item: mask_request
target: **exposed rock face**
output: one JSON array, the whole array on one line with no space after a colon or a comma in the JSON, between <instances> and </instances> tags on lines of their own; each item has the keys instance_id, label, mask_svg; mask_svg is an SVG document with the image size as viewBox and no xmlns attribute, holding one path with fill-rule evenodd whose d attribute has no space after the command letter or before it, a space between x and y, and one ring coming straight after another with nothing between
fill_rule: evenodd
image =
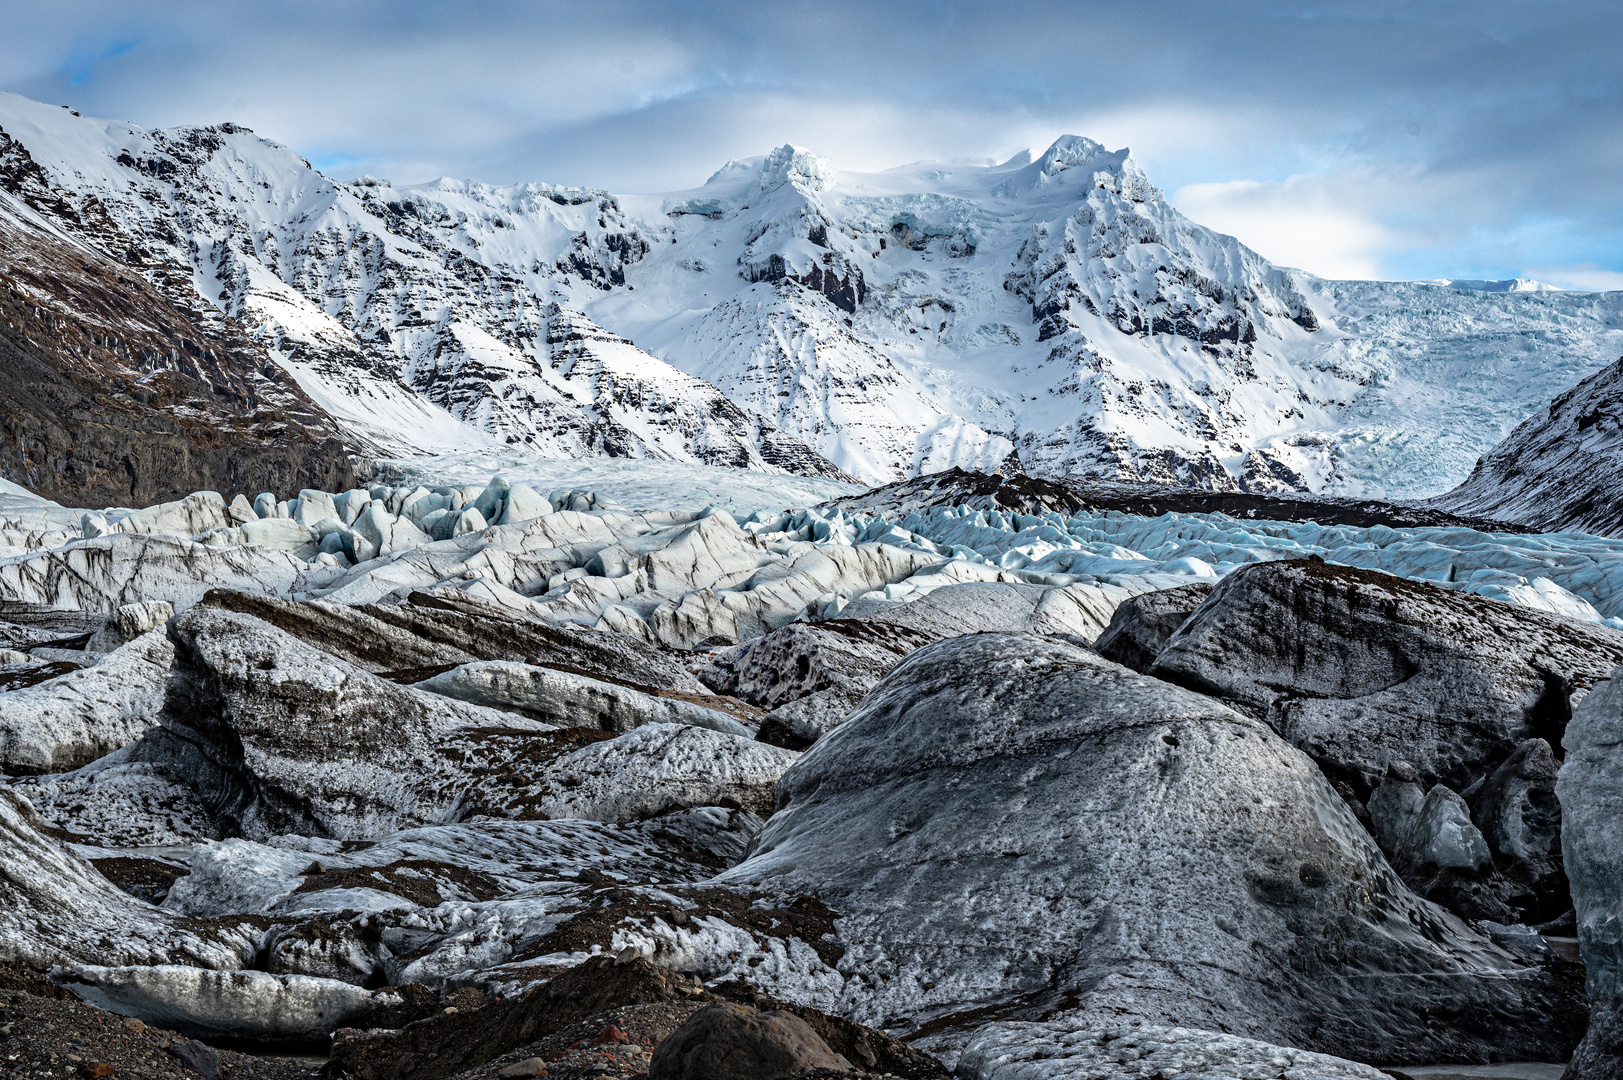
<instances>
[{"instance_id":1,"label":"exposed rock face","mask_svg":"<svg viewBox=\"0 0 1623 1080\"><path fill-rule=\"evenodd\" d=\"M647 1073L649 1080L790 1080L811 1074L852 1072L850 1063L835 1052L804 1020L786 1011L764 1012L737 1004L715 1004L697 1011L656 1047Z\"/></svg>"},{"instance_id":2,"label":"exposed rock face","mask_svg":"<svg viewBox=\"0 0 1623 1080\"><path fill-rule=\"evenodd\" d=\"M148 964L180 961L209 968L234 968L253 957L255 932L252 927L228 928L207 937L177 928L167 915L117 888L82 858L40 831L42 824L25 799L0 786L0 960L24 963L37 968L73 963Z\"/></svg>"},{"instance_id":3,"label":"exposed rock face","mask_svg":"<svg viewBox=\"0 0 1623 1080\"><path fill-rule=\"evenodd\" d=\"M1107 628L1094 642L1094 646L1105 658L1142 672L1147 672L1170 638L1211 594L1213 585L1204 581L1129 598L1117 607Z\"/></svg>"},{"instance_id":4,"label":"exposed rock face","mask_svg":"<svg viewBox=\"0 0 1623 1080\"><path fill-rule=\"evenodd\" d=\"M1623 922L1623 678L1615 677L1598 685L1577 707L1563 742L1567 754L1554 789L1561 805L1561 842L1576 915L1580 952L1584 962L1590 1014L1590 1030L1572 1058L1565 1080L1611 1080L1620 1074L1623 1064L1623 939L1617 929Z\"/></svg>"},{"instance_id":5,"label":"exposed rock face","mask_svg":"<svg viewBox=\"0 0 1623 1080\"><path fill-rule=\"evenodd\" d=\"M638 960L620 966L608 957L594 957L516 998L493 1002L473 1012L434 1015L392 1031L343 1030L334 1038L332 1061L360 1080L440 1080L489 1061L513 1048L527 1044L570 1023L617 1006L682 998L692 985L687 978Z\"/></svg>"},{"instance_id":6,"label":"exposed rock face","mask_svg":"<svg viewBox=\"0 0 1623 1080\"><path fill-rule=\"evenodd\" d=\"M1618 480L1623 464L1623 358L1583 380L1526 420L1479 460L1469 477L1456 489L1429 501L1442 509L1510 521L1538 531L1571 531L1623 537L1623 491Z\"/></svg>"},{"instance_id":7,"label":"exposed rock face","mask_svg":"<svg viewBox=\"0 0 1623 1080\"><path fill-rule=\"evenodd\" d=\"M1388 575L1305 560L1263 563L1240 569L1224 580L1167 644L1149 673L1226 700L1266 721L1362 802L1381 780L1390 761L1412 763L1424 788L1440 782L1459 792L1484 776L1530 737L1557 741L1570 714L1569 696L1623 663L1623 634Z\"/></svg>"},{"instance_id":8,"label":"exposed rock face","mask_svg":"<svg viewBox=\"0 0 1623 1080\"><path fill-rule=\"evenodd\" d=\"M1380 1080L1387 1075L1369 1065L1223 1034L1177 1027L1147 1026L1105 1028L1080 1026L1063 1023L1006 1022L989 1024L975 1034L959 1060L957 1075L965 1080L1071 1080L1078 1077L1101 1080L1220 1078L1224 1080Z\"/></svg>"},{"instance_id":9,"label":"exposed rock face","mask_svg":"<svg viewBox=\"0 0 1623 1080\"><path fill-rule=\"evenodd\" d=\"M807 752L779 781L778 808L749 859L717 880L813 892L839 912L847 979L840 1010L909 1030L990 1004L1040 1015L1064 1008L1104 1025L1128 1019L1220 1029L1310 1050L1374 1060L1558 1056L1576 1040L1578 1023L1556 980L1405 889L1346 805L1310 761L1264 726L1209 699L1133 673L1076 644L1024 634L985 634L932 644L905 660L872 692L854 717Z\"/></svg>"},{"instance_id":10,"label":"exposed rock face","mask_svg":"<svg viewBox=\"0 0 1623 1080\"><path fill-rule=\"evenodd\" d=\"M16 774L66 771L85 765L127 744L155 724L163 703L173 649L162 629L150 631L88 666L39 684L0 695L0 771Z\"/></svg>"},{"instance_id":11,"label":"exposed rock face","mask_svg":"<svg viewBox=\"0 0 1623 1080\"><path fill-rule=\"evenodd\" d=\"M146 505L202 489L234 491L353 486L355 444L233 320L217 312L192 289L189 268L172 277L139 246L122 245L122 261L46 226L44 218L67 219L71 229L111 239L114 228L94 198L65 203L21 145L0 131L0 350L0 474L65 505Z\"/></svg>"},{"instance_id":12,"label":"exposed rock face","mask_svg":"<svg viewBox=\"0 0 1623 1080\"><path fill-rule=\"evenodd\" d=\"M799 755L736 735L687 726L661 723L647 725L621 737L587 746L556 759L531 806L550 818L581 818L611 822L643 820L683 808L703 806L736 806L764 817L771 813L778 779Z\"/></svg>"},{"instance_id":13,"label":"exposed rock face","mask_svg":"<svg viewBox=\"0 0 1623 1080\"><path fill-rule=\"evenodd\" d=\"M491 749L479 737L479 729L548 730L550 726L396 685L312 648L253 617L216 610L198 610L172 623L177 665L163 716L165 727L195 743L201 758L194 786L220 818L250 837L289 832L358 839L401 828L455 820Z\"/></svg>"}]
</instances>

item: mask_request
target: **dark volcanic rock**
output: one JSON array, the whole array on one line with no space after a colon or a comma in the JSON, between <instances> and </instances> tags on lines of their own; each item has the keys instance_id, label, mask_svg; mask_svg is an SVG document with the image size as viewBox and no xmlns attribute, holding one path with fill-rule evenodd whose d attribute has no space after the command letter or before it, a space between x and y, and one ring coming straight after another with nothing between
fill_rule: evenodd
<instances>
[{"instance_id":1,"label":"dark volcanic rock","mask_svg":"<svg viewBox=\"0 0 1623 1080\"><path fill-rule=\"evenodd\" d=\"M764 1012L739 1004L719 1003L700 1009L655 1048L648 1072L648 1080L789 1080L815 1073L851 1072L851 1064L839 1055L800 1017L785 1011Z\"/></svg>"},{"instance_id":2,"label":"dark volcanic rock","mask_svg":"<svg viewBox=\"0 0 1623 1080\"><path fill-rule=\"evenodd\" d=\"M1614 537L1623 536L1623 362L1622 358L1579 383L1526 420L1478 461L1470 476L1457 489L1429 501L1441 510L1498 518L1535 531L1574 531Z\"/></svg>"},{"instance_id":3,"label":"dark volcanic rock","mask_svg":"<svg viewBox=\"0 0 1623 1080\"><path fill-rule=\"evenodd\" d=\"M1222 699L1265 720L1288 741L1307 752L1332 780L1345 785L1358 801L1366 799L1394 759L1411 762L1424 789L1441 782L1460 792L1485 775L1530 737L1556 743L1570 714L1569 697L1623 663L1623 633L1389 575L1311 560L1256 563L1228 576L1168 643L1149 673Z\"/></svg>"},{"instance_id":4,"label":"dark volcanic rock","mask_svg":"<svg viewBox=\"0 0 1623 1080\"><path fill-rule=\"evenodd\" d=\"M1147 672L1170 638L1211 594L1213 585L1204 581L1129 598L1118 606L1108 626L1094 643L1095 649L1107 659L1142 672Z\"/></svg>"},{"instance_id":5,"label":"dark volcanic rock","mask_svg":"<svg viewBox=\"0 0 1623 1080\"><path fill-rule=\"evenodd\" d=\"M777 810L746 861L716 880L814 894L840 914L846 1015L918 1038L978 1025L989 1015L1034 1019L1065 1010L1109 1026L1135 1020L1221 1031L1363 1060L1555 1060L1575 1043L1582 1020L1569 986L1404 888L1355 816L1310 760L1263 725L1214 701L1112 664L1085 647L1028 634L983 634L927 645L897 666L849 721L806 752L779 782Z\"/></svg>"},{"instance_id":6,"label":"dark volcanic rock","mask_svg":"<svg viewBox=\"0 0 1623 1080\"><path fill-rule=\"evenodd\" d=\"M1564 1080L1612 1080L1623 1075L1623 940L1617 930L1623 919L1623 756L1623 680L1615 676L1597 687L1577 708L1564 740L1566 755L1555 788L1562 809L1562 846L1575 909L1580 952L1584 963L1591 1018L1590 1030L1573 1057Z\"/></svg>"},{"instance_id":7,"label":"dark volcanic rock","mask_svg":"<svg viewBox=\"0 0 1623 1080\"><path fill-rule=\"evenodd\" d=\"M1222 513L1236 518L1371 527L1459 526L1490 531L1530 531L1519 525L1482 517L1467 517L1436 506L1303 494L1279 495L1163 485L1092 480L1046 480L1021 474L986 474L954 468L895 483L828 504L850 511L899 515L929 507L963 504L977 508L1039 515L1055 511L1067 514L1113 511L1153 517L1169 513Z\"/></svg>"}]
</instances>

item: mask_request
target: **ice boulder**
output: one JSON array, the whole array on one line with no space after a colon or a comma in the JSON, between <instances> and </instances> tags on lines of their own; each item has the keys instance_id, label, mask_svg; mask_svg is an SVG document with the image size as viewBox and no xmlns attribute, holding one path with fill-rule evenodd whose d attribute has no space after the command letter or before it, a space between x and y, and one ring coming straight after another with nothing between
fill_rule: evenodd
<instances>
[{"instance_id":1,"label":"ice boulder","mask_svg":"<svg viewBox=\"0 0 1623 1080\"><path fill-rule=\"evenodd\" d=\"M326 1039L339 1026L396 1027L438 1011L438 995L421 987L393 987L374 992L337 980L295 975L274 975L260 971L213 971L174 965L112 967L81 965L62 971L57 980L90 1004L161 1027L211 1035L277 1041Z\"/></svg>"},{"instance_id":2,"label":"ice boulder","mask_svg":"<svg viewBox=\"0 0 1623 1080\"><path fill-rule=\"evenodd\" d=\"M170 628L178 645L175 672L162 721L198 748L192 782L219 817L249 839L284 833L357 839L396 829L457 820L471 791L490 774L512 771L489 756L498 752L482 733L487 729L546 731L551 726L397 685L314 648L252 616L205 607L177 619Z\"/></svg>"},{"instance_id":3,"label":"ice boulder","mask_svg":"<svg viewBox=\"0 0 1623 1080\"><path fill-rule=\"evenodd\" d=\"M799 754L740 736L686 726L653 723L614 739L590 744L556 759L530 805L549 818L580 818L610 822L638 821L689 807L726 805L738 807L764 817L771 813L777 780Z\"/></svg>"},{"instance_id":4,"label":"ice boulder","mask_svg":"<svg viewBox=\"0 0 1623 1080\"><path fill-rule=\"evenodd\" d=\"M181 927L166 914L116 887L80 856L47 835L28 801L8 788L0 787L0 961L18 962L38 968L77 963L138 964L181 962L207 967L235 968L252 959L258 932L253 926L222 924L201 935Z\"/></svg>"},{"instance_id":5,"label":"ice boulder","mask_svg":"<svg viewBox=\"0 0 1623 1080\"><path fill-rule=\"evenodd\" d=\"M846 980L840 1012L901 1031L1024 996L1065 1001L1078 1018L1105 1027L1133 1021L1204 1029L1365 1060L1559 1060L1579 1034L1560 981L1404 887L1352 812L1309 759L1262 724L1201 695L1140 675L1063 639L1015 632L953 638L915 651L874 688L853 718L815 744L779 780L776 810L748 858L718 882L814 894L839 914Z\"/></svg>"},{"instance_id":6,"label":"ice boulder","mask_svg":"<svg viewBox=\"0 0 1623 1080\"><path fill-rule=\"evenodd\" d=\"M1151 1025L1104 1027L1071 1024L1062 1019L1045 1022L1008 1021L989 1024L976 1032L959 1059L956 1075L964 1080L1141 1080L1199 1077L1203 1080L1387 1080L1388 1074L1367 1064L1209 1031Z\"/></svg>"},{"instance_id":7,"label":"ice boulder","mask_svg":"<svg viewBox=\"0 0 1623 1080\"><path fill-rule=\"evenodd\" d=\"M460 700L518 713L562 727L585 727L626 733L647 724L685 724L749 738L752 731L724 712L675 697L665 697L583 675L547 667L496 661L466 664L418 683L418 689Z\"/></svg>"},{"instance_id":8,"label":"ice boulder","mask_svg":"<svg viewBox=\"0 0 1623 1080\"><path fill-rule=\"evenodd\" d=\"M1578 944L1585 968L1590 1029L1569 1064L1564 1080L1614 1080L1623 1057L1623 915L1623 669L1594 689L1577 708L1563 740L1566 753L1555 787L1562 811L1561 843L1577 921Z\"/></svg>"},{"instance_id":9,"label":"ice boulder","mask_svg":"<svg viewBox=\"0 0 1623 1080\"><path fill-rule=\"evenodd\" d=\"M1381 782L1388 762L1399 759L1412 763L1424 788L1440 782L1460 792L1492 770L1526 738L1559 739L1574 691L1592 685L1623 661L1623 632L1545 614L1416 581L1310 559L1246 565L1222 581L1170 640L1149 673L1227 700L1264 718L1283 738L1305 751L1360 802Z\"/></svg>"},{"instance_id":10,"label":"ice boulder","mask_svg":"<svg viewBox=\"0 0 1623 1080\"><path fill-rule=\"evenodd\" d=\"M156 723L163 706L173 649L161 626L99 658L95 663L28 687L0 695L0 770L14 774L60 772L80 767L131 742Z\"/></svg>"}]
</instances>

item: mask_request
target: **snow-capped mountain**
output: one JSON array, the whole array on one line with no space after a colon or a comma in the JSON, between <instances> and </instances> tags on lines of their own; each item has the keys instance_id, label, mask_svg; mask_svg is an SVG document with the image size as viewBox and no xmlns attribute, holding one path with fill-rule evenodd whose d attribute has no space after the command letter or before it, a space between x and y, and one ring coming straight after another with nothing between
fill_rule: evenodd
<instances>
[{"instance_id":1,"label":"snow-capped mountain","mask_svg":"<svg viewBox=\"0 0 1623 1080\"><path fill-rule=\"evenodd\" d=\"M321 175L294 152L233 125L150 131L0 94L0 129L9 156L27 158L51 194L30 204L57 226L242 329L317 403L374 453L404 455L484 448L560 458L612 454L884 481L955 466L991 472L1014 455L1035 475L1183 482L1218 489L1300 489L1424 495L1448 487L1512 425L1623 345L1623 296L1320 280L1274 266L1236 240L1194 224L1173 208L1126 153L1076 136L996 165L914 165L875 174L851 173L793 145L723 167L698 190L630 196L537 183L506 187L447 180L402 188L368 177L344 184ZM1464 358L1503 355L1513 377L1484 380Z\"/></svg>"}]
</instances>

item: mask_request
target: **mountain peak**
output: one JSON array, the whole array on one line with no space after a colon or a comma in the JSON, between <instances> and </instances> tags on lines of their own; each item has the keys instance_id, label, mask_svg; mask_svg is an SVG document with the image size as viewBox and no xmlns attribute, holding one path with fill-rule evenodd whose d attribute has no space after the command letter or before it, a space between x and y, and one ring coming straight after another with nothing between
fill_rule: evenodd
<instances>
[{"instance_id":1,"label":"mountain peak","mask_svg":"<svg viewBox=\"0 0 1623 1080\"><path fill-rule=\"evenodd\" d=\"M770 152L763 161L756 179L755 193L762 196L768 195L786 185L791 185L804 194L811 195L826 189L834 180L834 169L830 161L803 148L786 143Z\"/></svg>"}]
</instances>

